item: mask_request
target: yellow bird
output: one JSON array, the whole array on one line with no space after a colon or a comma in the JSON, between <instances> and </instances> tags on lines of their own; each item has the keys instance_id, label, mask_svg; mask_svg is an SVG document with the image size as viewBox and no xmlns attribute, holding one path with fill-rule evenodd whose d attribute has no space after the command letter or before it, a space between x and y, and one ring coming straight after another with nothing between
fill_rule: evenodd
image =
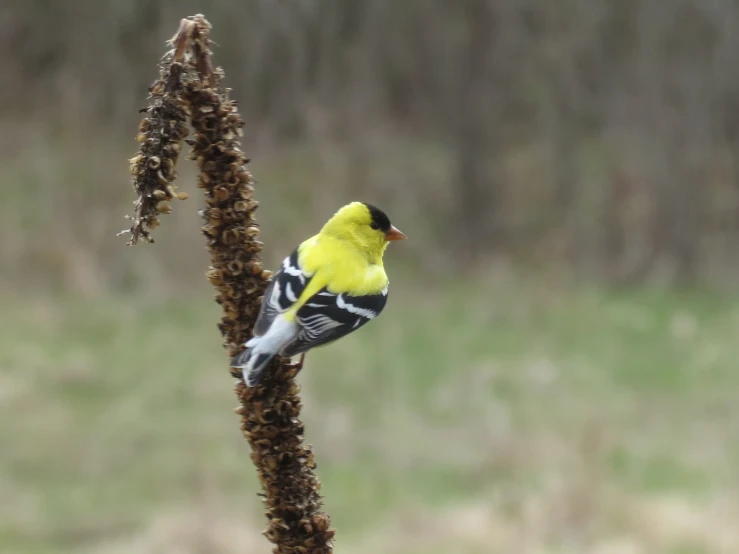
<instances>
[{"instance_id":1,"label":"yellow bird","mask_svg":"<svg viewBox=\"0 0 739 554\"><path fill-rule=\"evenodd\" d=\"M334 341L356 330L380 314L386 304L389 282L383 266L383 255L390 241L406 239L405 235L391 224L387 215L377 207L361 202L353 202L341 208L323 227L319 233L303 242L285 259L266 290L254 329L254 336L245 345L246 349L231 360L231 367L242 369L244 381L247 386L257 385L267 364L275 355L290 356L301 354L300 367L308 350Z\"/></svg>"}]
</instances>

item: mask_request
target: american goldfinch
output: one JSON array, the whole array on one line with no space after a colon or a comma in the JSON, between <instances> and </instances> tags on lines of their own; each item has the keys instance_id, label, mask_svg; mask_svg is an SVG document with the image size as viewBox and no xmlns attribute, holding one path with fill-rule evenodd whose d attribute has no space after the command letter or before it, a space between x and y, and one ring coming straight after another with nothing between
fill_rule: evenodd
<instances>
[{"instance_id":1,"label":"american goldfinch","mask_svg":"<svg viewBox=\"0 0 739 554\"><path fill-rule=\"evenodd\" d=\"M366 203L354 202L341 208L323 227L319 233L300 244L282 263L265 292L254 330L254 335L245 345L246 349L231 359L231 367L241 368L246 386L257 386L268 362L277 354L287 357L302 354L299 364L301 368L305 353L312 348L332 342L359 328L380 314L386 304L389 282L383 266L383 255L390 241L406 239L405 235L391 224L387 215L379 209Z\"/></svg>"}]
</instances>

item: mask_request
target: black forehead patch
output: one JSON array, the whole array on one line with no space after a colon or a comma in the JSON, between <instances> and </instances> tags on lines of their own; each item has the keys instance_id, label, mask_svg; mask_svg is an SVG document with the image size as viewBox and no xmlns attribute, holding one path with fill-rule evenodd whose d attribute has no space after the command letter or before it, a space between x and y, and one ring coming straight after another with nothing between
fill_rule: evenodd
<instances>
[{"instance_id":1,"label":"black forehead patch","mask_svg":"<svg viewBox=\"0 0 739 554\"><path fill-rule=\"evenodd\" d=\"M365 203L370 212L373 223L377 224L380 230L386 232L390 229L391 225L390 221L388 217L383 211L376 207L372 205Z\"/></svg>"}]
</instances>

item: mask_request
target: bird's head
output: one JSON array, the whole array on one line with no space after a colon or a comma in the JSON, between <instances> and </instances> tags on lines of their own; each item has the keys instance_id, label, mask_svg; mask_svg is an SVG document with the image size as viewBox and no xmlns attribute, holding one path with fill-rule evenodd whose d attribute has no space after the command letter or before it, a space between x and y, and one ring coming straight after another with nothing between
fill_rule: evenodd
<instances>
[{"instance_id":1,"label":"bird's head","mask_svg":"<svg viewBox=\"0 0 739 554\"><path fill-rule=\"evenodd\" d=\"M387 215L381 210L374 206L361 202L352 202L339 210L324 226L321 233L345 240L350 240L359 248L366 251L372 257L381 256L390 241L402 240L407 238L403 233L391 224Z\"/></svg>"}]
</instances>

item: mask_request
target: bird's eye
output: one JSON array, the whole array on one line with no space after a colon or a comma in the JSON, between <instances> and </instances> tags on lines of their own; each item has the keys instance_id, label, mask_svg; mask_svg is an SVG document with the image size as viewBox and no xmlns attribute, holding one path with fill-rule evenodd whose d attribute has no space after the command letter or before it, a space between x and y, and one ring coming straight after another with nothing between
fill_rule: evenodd
<instances>
[{"instance_id":1,"label":"bird's eye","mask_svg":"<svg viewBox=\"0 0 739 554\"><path fill-rule=\"evenodd\" d=\"M373 222L370 225L371 228L375 230L377 230L379 229L379 225L377 223Z\"/></svg>"}]
</instances>

